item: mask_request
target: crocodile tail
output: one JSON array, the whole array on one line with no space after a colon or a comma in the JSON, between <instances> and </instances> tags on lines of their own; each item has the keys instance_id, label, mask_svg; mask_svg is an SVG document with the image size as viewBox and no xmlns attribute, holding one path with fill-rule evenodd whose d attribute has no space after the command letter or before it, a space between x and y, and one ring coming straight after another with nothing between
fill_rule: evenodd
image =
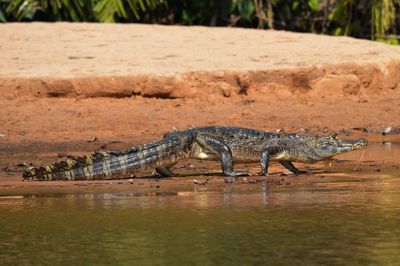
<instances>
[{"instance_id":1,"label":"crocodile tail","mask_svg":"<svg viewBox=\"0 0 400 266\"><path fill-rule=\"evenodd\" d=\"M81 156L51 164L44 166L36 167L28 170L23 173L23 179L28 180L80 180L103 179L111 179L120 177L124 174L133 170L154 167L170 163L180 159L177 152L181 143L178 138L170 138L156 142L118 152L108 151L102 151L93 153L87 156Z\"/></svg>"},{"instance_id":2,"label":"crocodile tail","mask_svg":"<svg viewBox=\"0 0 400 266\"><path fill-rule=\"evenodd\" d=\"M89 169L93 169L97 165L101 164L106 161L111 157L110 152L104 151L100 151L88 155L76 157L43 166L35 167L28 170L23 173L23 179L28 180L70 180L87 179L91 179L92 175Z\"/></svg>"}]
</instances>

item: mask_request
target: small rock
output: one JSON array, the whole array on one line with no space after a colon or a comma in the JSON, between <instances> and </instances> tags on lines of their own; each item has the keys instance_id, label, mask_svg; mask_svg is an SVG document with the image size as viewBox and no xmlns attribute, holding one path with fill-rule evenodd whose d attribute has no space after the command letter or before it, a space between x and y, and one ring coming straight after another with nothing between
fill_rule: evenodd
<instances>
[{"instance_id":1,"label":"small rock","mask_svg":"<svg viewBox=\"0 0 400 266\"><path fill-rule=\"evenodd\" d=\"M100 140L96 137L94 137L89 140L86 142L97 142Z\"/></svg>"},{"instance_id":2,"label":"small rock","mask_svg":"<svg viewBox=\"0 0 400 266\"><path fill-rule=\"evenodd\" d=\"M302 128L300 128L299 130L298 128L298 133L304 134L305 132L306 134L306 129Z\"/></svg>"},{"instance_id":3,"label":"small rock","mask_svg":"<svg viewBox=\"0 0 400 266\"><path fill-rule=\"evenodd\" d=\"M6 133L0 133L0 137L5 137L6 135Z\"/></svg>"},{"instance_id":4,"label":"small rock","mask_svg":"<svg viewBox=\"0 0 400 266\"><path fill-rule=\"evenodd\" d=\"M206 185L208 182L208 180L203 181L197 180L193 179L195 180L193 180L194 184L202 185Z\"/></svg>"},{"instance_id":5,"label":"small rock","mask_svg":"<svg viewBox=\"0 0 400 266\"><path fill-rule=\"evenodd\" d=\"M27 133L25 131L21 131L17 133L20 135L23 136Z\"/></svg>"},{"instance_id":6,"label":"small rock","mask_svg":"<svg viewBox=\"0 0 400 266\"><path fill-rule=\"evenodd\" d=\"M19 167L23 167L28 166L28 164L24 162L20 162L15 166Z\"/></svg>"},{"instance_id":7,"label":"small rock","mask_svg":"<svg viewBox=\"0 0 400 266\"><path fill-rule=\"evenodd\" d=\"M358 131L364 132L368 132L367 128L360 127L357 127L353 128L353 130Z\"/></svg>"},{"instance_id":8,"label":"small rock","mask_svg":"<svg viewBox=\"0 0 400 266\"><path fill-rule=\"evenodd\" d=\"M128 181L129 184L133 184L134 182L134 181L131 177Z\"/></svg>"},{"instance_id":9,"label":"small rock","mask_svg":"<svg viewBox=\"0 0 400 266\"><path fill-rule=\"evenodd\" d=\"M392 134L396 134L398 131L398 129L390 126L386 126L384 127L380 130L382 135Z\"/></svg>"},{"instance_id":10,"label":"small rock","mask_svg":"<svg viewBox=\"0 0 400 266\"><path fill-rule=\"evenodd\" d=\"M279 128L277 130L276 128L276 133L282 133L285 131L283 129Z\"/></svg>"}]
</instances>

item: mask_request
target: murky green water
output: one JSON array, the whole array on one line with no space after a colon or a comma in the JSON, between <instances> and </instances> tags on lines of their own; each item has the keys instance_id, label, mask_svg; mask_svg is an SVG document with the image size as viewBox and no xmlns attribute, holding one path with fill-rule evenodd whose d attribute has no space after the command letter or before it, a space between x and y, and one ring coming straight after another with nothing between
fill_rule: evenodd
<instances>
[{"instance_id":1,"label":"murky green water","mask_svg":"<svg viewBox=\"0 0 400 266\"><path fill-rule=\"evenodd\" d=\"M309 191L305 190L268 192L262 189L258 192L238 193L228 190L223 193L188 193L180 196L140 198L131 197L127 194L87 194L56 197L0 199L0 264L43 264L90 265L94 264L131 265L230 265L234 264L313 265L319 264L340 265L400 265L400 192L391 190L350 191Z\"/></svg>"},{"instance_id":2,"label":"murky green water","mask_svg":"<svg viewBox=\"0 0 400 266\"><path fill-rule=\"evenodd\" d=\"M267 186L263 184L244 184L239 186L224 186L219 190L207 190L207 186L194 186L193 191L184 191L174 195L138 197L136 193L110 194L66 194L55 196L34 196L0 197L0 265L207 265L400 265L400 144L396 143L370 145L364 157L364 162L353 170L359 156L340 158L349 161L337 162L325 173L297 177L302 179L302 185Z\"/></svg>"}]
</instances>

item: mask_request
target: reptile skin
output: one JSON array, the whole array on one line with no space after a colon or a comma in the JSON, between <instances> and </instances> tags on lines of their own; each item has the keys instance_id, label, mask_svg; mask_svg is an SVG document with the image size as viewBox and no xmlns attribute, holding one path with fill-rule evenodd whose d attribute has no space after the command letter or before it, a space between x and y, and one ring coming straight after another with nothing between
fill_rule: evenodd
<instances>
[{"instance_id":1,"label":"reptile skin","mask_svg":"<svg viewBox=\"0 0 400 266\"><path fill-rule=\"evenodd\" d=\"M120 151L100 151L87 156L78 157L48 165L30 169L23 174L23 178L27 180L77 180L110 179L126 177L135 170L154 169L162 176L174 176L170 168L180 160L189 158L196 159L220 160L222 171L228 181L237 176L249 174L245 172L236 172L233 164L239 162L244 163L259 162L261 167L260 175L267 175L269 162L276 161L295 174L303 173L292 164L292 162L312 163L326 159L338 154L366 147L367 141L363 139L351 140L338 140L335 134L323 137L273 133L245 128L210 126L189 129L185 131L176 131L165 134L162 140Z\"/></svg>"}]
</instances>

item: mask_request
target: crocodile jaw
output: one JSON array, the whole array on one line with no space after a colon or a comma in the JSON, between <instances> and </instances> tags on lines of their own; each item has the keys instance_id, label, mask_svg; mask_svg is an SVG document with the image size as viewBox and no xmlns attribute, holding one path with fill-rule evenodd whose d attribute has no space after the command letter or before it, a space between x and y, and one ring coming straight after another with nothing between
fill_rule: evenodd
<instances>
[{"instance_id":1,"label":"crocodile jaw","mask_svg":"<svg viewBox=\"0 0 400 266\"><path fill-rule=\"evenodd\" d=\"M325 158L329 158L336 155L355 150L358 150L366 147L368 143L365 139L359 139L357 140L335 140L335 141L331 143L327 143L320 146L315 149L316 153L323 159Z\"/></svg>"}]
</instances>

